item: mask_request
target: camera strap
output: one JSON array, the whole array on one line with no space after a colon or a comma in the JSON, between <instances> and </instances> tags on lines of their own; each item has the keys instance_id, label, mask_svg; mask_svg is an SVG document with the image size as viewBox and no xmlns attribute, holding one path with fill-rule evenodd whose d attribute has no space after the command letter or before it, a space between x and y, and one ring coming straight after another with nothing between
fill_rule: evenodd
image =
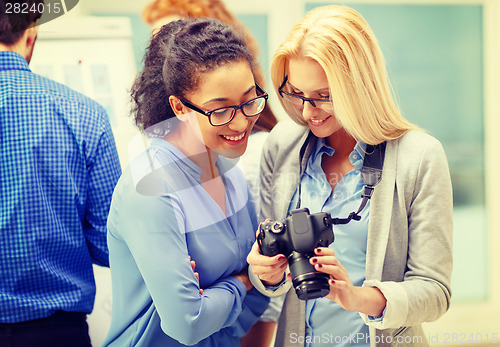
<instances>
[{"instance_id":1,"label":"camera strap","mask_svg":"<svg viewBox=\"0 0 500 347\"><path fill-rule=\"evenodd\" d=\"M374 188L381 180L382 176L382 170L385 156L386 142L384 142L377 145L367 145L362 169L361 170L361 177L365 185L362 194L362 201L359 208L356 212L351 212L347 218L332 218L331 222L335 225L340 224L346 224L353 220L359 221L361 218L360 213L365 207L373 194ZM298 196L297 208L299 208L301 199L301 183L299 183L298 192L299 198ZM307 143L311 138L309 135ZM301 151L301 155L305 153Z\"/></svg>"},{"instance_id":2,"label":"camera strap","mask_svg":"<svg viewBox=\"0 0 500 347\"><path fill-rule=\"evenodd\" d=\"M374 188L380 181L382 177L382 171L385 154L386 142L376 145L367 145L363 166L361 170L361 177L365 185L362 194L362 201L359 208L356 212L351 212L347 218L333 218L331 222L335 225L340 224L346 224L353 220L359 221L362 217L358 214L363 210L373 194Z\"/></svg>"}]
</instances>

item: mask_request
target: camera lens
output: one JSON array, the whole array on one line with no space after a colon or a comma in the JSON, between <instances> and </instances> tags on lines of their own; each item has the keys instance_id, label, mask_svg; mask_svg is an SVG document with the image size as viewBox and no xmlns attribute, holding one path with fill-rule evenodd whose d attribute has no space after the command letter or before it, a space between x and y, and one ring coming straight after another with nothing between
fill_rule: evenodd
<instances>
[{"instance_id":1,"label":"camera lens","mask_svg":"<svg viewBox=\"0 0 500 347\"><path fill-rule=\"evenodd\" d=\"M323 297L329 294L330 288L328 281L330 277L328 274L322 273L315 270L314 266L310 264L309 259L315 255L314 252L303 252L305 253L292 252L288 260L293 284L298 298L302 300L309 300Z\"/></svg>"}]
</instances>

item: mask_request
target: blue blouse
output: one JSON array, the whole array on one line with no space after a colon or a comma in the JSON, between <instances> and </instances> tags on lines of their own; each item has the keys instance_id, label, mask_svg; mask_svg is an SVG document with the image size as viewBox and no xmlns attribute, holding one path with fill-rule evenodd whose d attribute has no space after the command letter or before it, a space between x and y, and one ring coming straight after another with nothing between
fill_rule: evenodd
<instances>
[{"instance_id":1,"label":"blue blouse","mask_svg":"<svg viewBox=\"0 0 500 347\"><path fill-rule=\"evenodd\" d=\"M239 340L264 311L269 300L254 289L248 292L241 281L232 276L247 267L246 258L254 242L257 225L254 208L249 198L247 186L243 174L227 159L219 156L216 164L224 181L226 193L226 215L200 184L201 169L169 142L155 137L148 152L133 161L119 181L114 193L108 223L108 241L113 291L113 303L111 327L105 343L106 346L174 346L192 345L201 346L239 346ZM189 263L188 254L196 263L197 280ZM198 294L200 287L204 289L203 295Z\"/></svg>"},{"instance_id":2,"label":"blue blouse","mask_svg":"<svg viewBox=\"0 0 500 347\"><path fill-rule=\"evenodd\" d=\"M336 186L333 192L321 166L322 155L332 156L335 151L325 143L324 138L319 138L315 149L310 157L301 180L301 207L308 207L311 213L322 212L330 212L333 218L345 218L352 212L357 211L362 200L361 195L364 186L360 173L364 159L364 144L358 143L349 156L350 162L355 168L342 177L339 182L337 178ZM296 336L290 337L306 346L323 346L327 345L342 346L369 346L369 330L358 313L344 310L337 303L325 298L306 301L306 337ZM361 220L342 225L335 225L333 229L335 240L330 246L336 253L337 258L346 269L353 285L361 286L365 278L366 253L370 202L366 206L360 214ZM289 210L296 208L298 197L296 192L290 204Z\"/></svg>"}]
</instances>

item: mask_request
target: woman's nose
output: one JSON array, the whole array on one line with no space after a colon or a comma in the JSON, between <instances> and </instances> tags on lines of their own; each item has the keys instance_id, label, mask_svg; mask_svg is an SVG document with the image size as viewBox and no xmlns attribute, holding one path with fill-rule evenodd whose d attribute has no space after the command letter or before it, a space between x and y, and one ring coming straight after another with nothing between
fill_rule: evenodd
<instances>
[{"instance_id":1,"label":"woman's nose","mask_svg":"<svg viewBox=\"0 0 500 347\"><path fill-rule=\"evenodd\" d=\"M319 111L318 108L314 107L309 101L305 101L302 107L302 115L305 120L308 120L316 115L317 115L318 111Z\"/></svg>"},{"instance_id":2,"label":"woman's nose","mask_svg":"<svg viewBox=\"0 0 500 347\"><path fill-rule=\"evenodd\" d=\"M248 126L248 124L250 120L243 114L241 110L238 110L235 115L234 117L228 125L230 129L234 131L243 132Z\"/></svg>"}]
</instances>

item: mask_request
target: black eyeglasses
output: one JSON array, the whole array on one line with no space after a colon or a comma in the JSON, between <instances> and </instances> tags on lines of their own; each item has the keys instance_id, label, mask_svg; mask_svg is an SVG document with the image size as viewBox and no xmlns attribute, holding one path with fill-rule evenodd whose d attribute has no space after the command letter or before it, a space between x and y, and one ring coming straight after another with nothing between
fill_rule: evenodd
<instances>
[{"instance_id":1,"label":"black eyeglasses","mask_svg":"<svg viewBox=\"0 0 500 347\"><path fill-rule=\"evenodd\" d=\"M296 107L300 107L304 105L306 101L310 103L313 107L320 108L324 110L329 112L333 111L333 105L332 101L328 99L308 98L284 91L283 89L286 84L288 80L288 76L285 76L285 78L278 90L279 93L282 98Z\"/></svg>"},{"instance_id":2,"label":"black eyeglasses","mask_svg":"<svg viewBox=\"0 0 500 347\"><path fill-rule=\"evenodd\" d=\"M222 126L232 121L237 111L241 110L246 117L252 117L256 116L262 112L267 104L268 94L256 83L255 85L258 92L262 94L243 103L237 106L230 106L218 108L210 111L205 111L183 98L179 100L187 107L208 117L209 121L212 126Z\"/></svg>"}]
</instances>

